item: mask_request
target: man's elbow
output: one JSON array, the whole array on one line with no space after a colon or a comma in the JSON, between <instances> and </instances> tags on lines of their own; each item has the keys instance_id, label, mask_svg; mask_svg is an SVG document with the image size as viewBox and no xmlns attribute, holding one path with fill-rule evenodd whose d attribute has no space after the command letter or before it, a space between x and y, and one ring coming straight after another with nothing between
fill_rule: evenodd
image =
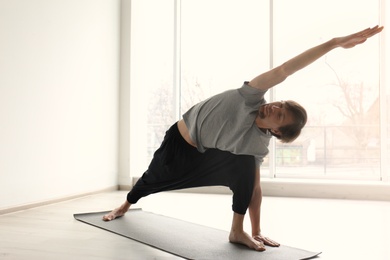
<instances>
[{"instance_id":1,"label":"man's elbow","mask_svg":"<svg viewBox=\"0 0 390 260\"><path fill-rule=\"evenodd\" d=\"M285 80L286 78L292 74L291 70L290 72L286 63L283 63L283 64L277 67L279 78L281 79L281 82Z\"/></svg>"}]
</instances>

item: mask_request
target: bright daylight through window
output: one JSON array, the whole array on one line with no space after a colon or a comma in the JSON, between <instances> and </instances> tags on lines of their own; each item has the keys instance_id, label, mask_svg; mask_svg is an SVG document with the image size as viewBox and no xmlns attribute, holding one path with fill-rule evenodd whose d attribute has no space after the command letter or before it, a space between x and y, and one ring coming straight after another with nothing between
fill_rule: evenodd
<instances>
[{"instance_id":1,"label":"bright daylight through window","mask_svg":"<svg viewBox=\"0 0 390 260\"><path fill-rule=\"evenodd\" d=\"M166 0L133 0L132 4L131 39L131 138L136 150L132 155L137 157L132 172L140 176L146 168L154 152L159 146L168 127L178 120L184 112L199 101L225 90L241 87L242 83L281 63L312 46L317 45L333 37L380 24L381 1L298 0L294 1L282 0L267 1L245 0L236 1L214 0ZM390 137L386 109L388 105L388 92L381 76L385 62L380 52L383 44L378 36L361 46L350 50L336 50L326 55L305 69L289 78L266 95L267 101L292 99L303 105L308 111L308 122L301 136L292 144L283 144L274 140L270 147L270 151L261 168L261 176L268 177L361 180L380 180L388 178L388 171L383 166L387 160Z\"/></svg>"}]
</instances>

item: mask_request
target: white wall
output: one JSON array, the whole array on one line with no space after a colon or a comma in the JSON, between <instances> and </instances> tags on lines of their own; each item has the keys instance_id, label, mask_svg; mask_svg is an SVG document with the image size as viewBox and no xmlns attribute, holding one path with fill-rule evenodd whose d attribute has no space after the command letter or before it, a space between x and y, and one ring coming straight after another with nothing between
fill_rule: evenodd
<instances>
[{"instance_id":1,"label":"white wall","mask_svg":"<svg viewBox=\"0 0 390 260\"><path fill-rule=\"evenodd\" d=\"M20 206L100 190L117 185L118 163L119 74L120 0L0 0L0 209Z\"/></svg>"}]
</instances>

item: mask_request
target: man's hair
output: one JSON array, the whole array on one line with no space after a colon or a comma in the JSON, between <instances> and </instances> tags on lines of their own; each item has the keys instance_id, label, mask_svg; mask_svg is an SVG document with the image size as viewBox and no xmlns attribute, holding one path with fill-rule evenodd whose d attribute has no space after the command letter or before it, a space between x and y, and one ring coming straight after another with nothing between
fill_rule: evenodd
<instances>
[{"instance_id":1,"label":"man's hair","mask_svg":"<svg viewBox=\"0 0 390 260\"><path fill-rule=\"evenodd\" d=\"M307 121L307 115L306 111L301 105L296 102L291 100L284 101L285 109L291 113L293 117L294 123L289 125L283 126L278 129L281 133L280 135L275 134L271 132L271 134L275 136L277 138L283 143L290 143L294 141L300 134L302 129L305 125Z\"/></svg>"}]
</instances>

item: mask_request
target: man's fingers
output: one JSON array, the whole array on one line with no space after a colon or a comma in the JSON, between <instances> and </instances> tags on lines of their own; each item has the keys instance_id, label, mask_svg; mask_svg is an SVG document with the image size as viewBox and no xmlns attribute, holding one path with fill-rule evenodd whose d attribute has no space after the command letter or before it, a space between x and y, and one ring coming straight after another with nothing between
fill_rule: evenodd
<instances>
[{"instance_id":1,"label":"man's fingers","mask_svg":"<svg viewBox=\"0 0 390 260\"><path fill-rule=\"evenodd\" d=\"M259 242L264 246L264 242L259 236L255 236L254 239Z\"/></svg>"},{"instance_id":2,"label":"man's fingers","mask_svg":"<svg viewBox=\"0 0 390 260\"><path fill-rule=\"evenodd\" d=\"M278 247L280 246L280 244L268 238L265 238L264 240L264 244L269 246Z\"/></svg>"},{"instance_id":3,"label":"man's fingers","mask_svg":"<svg viewBox=\"0 0 390 260\"><path fill-rule=\"evenodd\" d=\"M375 27L366 29L356 34L356 36L365 37L365 38L369 38L377 34L383 30L383 26L379 27L378 25L376 26Z\"/></svg>"},{"instance_id":4,"label":"man's fingers","mask_svg":"<svg viewBox=\"0 0 390 260\"><path fill-rule=\"evenodd\" d=\"M367 38L371 37L375 35L383 30L383 26L381 27L375 26L377 27L372 28L367 34Z\"/></svg>"},{"instance_id":5,"label":"man's fingers","mask_svg":"<svg viewBox=\"0 0 390 260\"><path fill-rule=\"evenodd\" d=\"M272 240L267 237L262 237L256 236L255 239L256 240L263 243L264 244L270 246L276 247L280 246L280 244Z\"/></svg>"}]
</instances>

